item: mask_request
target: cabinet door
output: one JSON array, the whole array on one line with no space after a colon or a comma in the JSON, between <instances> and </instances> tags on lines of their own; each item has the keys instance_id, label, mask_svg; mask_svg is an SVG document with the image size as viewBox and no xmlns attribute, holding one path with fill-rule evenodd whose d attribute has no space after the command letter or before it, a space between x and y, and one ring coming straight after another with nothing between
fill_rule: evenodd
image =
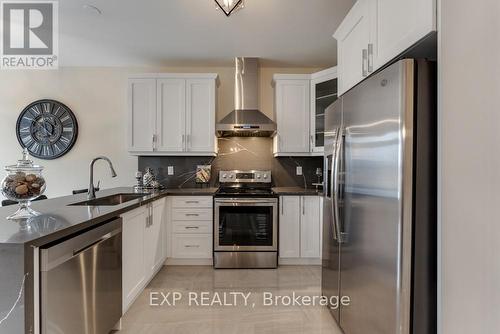
<instances>
[{"instance_id":1,"label":"cabinet door","mask_svg":"<svg viewBox=\"0 0 500 334\"><path fill-rule=\"evenodd\" d=\"M279 232L279 256L282 258L300 258L300 196L282 196L280 199L280 209Z\"/></svg>"},{"instance_id":2,"label":"cabinet door","mask_svg":"<svg viewBox=\"0 0 500 334\"><path fill-rule=\"evenodd\" d=\"M122 279L123 293L123 311L125 312L141 291L146 283L146 276L144 262L145 258L144 245L145 235L144 235L147 218L147 211L143 208L139 208L122 216L123 220L122 245L123 254L122 257L123 275Z\"/></svg>"},{"instance_id":3,"label":"cabinet door","mask_svg":"<svg viewBox=\"0 0 500 334\"><path fill-rule=\"evenodd\" d=\"M158 99L157 103L158 107L157 112L157 132L158 136L156 150L162 152L181 152L185 150L186 100L186 81L183 79L159 79L157 85L157 95Z\"/></svg>"},{"instance_id":4,"label":"cabinet door","mask_svg":"<svg viewBox=\"0 0 500 334\"><path fill-rule=\"evenodd\" d=\"M145 263L147 279L149 279L160 269L163 264L164 253L164 249L163 245L164 239L162 236L163 229L164 211L164 200L158 200L152 204L151 214L152 214L150 223L147 227L145 233L145 256L146 258Z\"/></svg>"},{"instance_id":5,"label":"cabinet door","mask_svg":"<svg viewBox=\"0 0 500 334\"><path fill-rule=\"evenodd\" d=\"M190 79L186 81L187 97L186 107L187 111L186 115L187 119L186 134L187 151L191 152L210 153L215 153L215 80L211 79Z\"/></svg>"},{"instance_id":6,"label":"cabinet door","mask_svg":"<svg viewBox=\"0 0 500 334\"><path fill-rule=\"evenodd\" d=\"M310 80L278 80L276 83L276 100L277 134L277 153L310 153L310 148L309 128L310 120Z\"/></svg>"},{"instance_id":7,"label":"cabinet door","mask_svg":"<svg viewBox=\"0 0 500 334\"><path fill-rule=\"evenodd\" d=\"M154 137L156 133L156 79L129 79L128 86L128 105L129 111L128 122L129 126L128 133L128 141L129 151L134 152L148 152L153 151Z\"/></svg>"},{"instance_id":8,"label":"cabinet door","mask_svg":"<svg viewBox=\"0 0 500 334\"><path fill-rule=\"evenodd\" d=\"M300 228L301 232L300 245L301 258L321 258L321 244L320 240L321 234L321 225L320 198L317 196L303 196L301 199L301 224Z\"/></svg>"},{"instance_id":9,"label":"cabinet door","mask_svg":"<svg viewBox=\"0 0 500 334\"><path fill-rule=\"evenodd\" d=\"M410 47L431 32L436 30L436 0L375 0L373 4L374 17L372 30L374 31L373 37L376 39L373 56L376 69L384 65Z\"/></svg>"},{"instance_id":10,"label":"cabinet door","mask_svg":"<svg viewBox=\"0 0 500 334\"><path fill-rule=\"evenodd\" d=\"M336 77L324 79L316 79L311 82L311 130L311 151L315 153L320 153L324 152L324 142L325 120L325 110L333 103L337 100L338 81Z\"/></svg>"},{"instance_id":11,"label":"cabinet door","mask_svg":"<svg viewBox=\"0 0 500 334\"><path fill-rule=\"evenodd\" d=\"M354 86L361 81L368 75L368 46L371 40L370 35L371 21L370 0L358 0L346 17L336 32L334 36L337 40L338 48L339 94L342 94Z\"/></svg>"}]
</instances>

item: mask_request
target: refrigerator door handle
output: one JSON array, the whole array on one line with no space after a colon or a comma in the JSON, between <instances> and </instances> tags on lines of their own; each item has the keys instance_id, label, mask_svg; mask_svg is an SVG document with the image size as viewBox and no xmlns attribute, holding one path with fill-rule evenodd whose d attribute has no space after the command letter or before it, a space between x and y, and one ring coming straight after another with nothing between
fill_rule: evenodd
<instances>
[{"instance_id":1,"label":"refrigerator door handle","mask_svg":"<svg viewBox=\"0 0 500 334\"><path fill-rule=\"evenodd\" d=\"M342 150L343 142L343 130L341 127L338 132L334 157L335 161L334 168L332 168L333 176L333 190L332 194L333 202L334 222L335 222L336 237L339 244L343 242L342 234L340 226L339 199L339 178L340 158L340 154Z\"/></svg>"},{"instance_id":2,"label":"refrigerator door handle","mask_svg":"<svg viewBox=\"0 0 500 334\"><path fill-rule=\"evenodd\" d=\"M330 190L332 207L333 217L333 230L334 240L340 242L340 239L338 237L339 233L338 232L337 226L338 226L337 222L337 218L335 212L335 208L336 206L335 201L335 197L336 197L334 192L336 188L335 187L335 178L336 160L338 145L339 136L340 128L338 128L336 132L336 134L334 142L332 160L332 165L330 179Z\"/></svg>"}]
</instances>

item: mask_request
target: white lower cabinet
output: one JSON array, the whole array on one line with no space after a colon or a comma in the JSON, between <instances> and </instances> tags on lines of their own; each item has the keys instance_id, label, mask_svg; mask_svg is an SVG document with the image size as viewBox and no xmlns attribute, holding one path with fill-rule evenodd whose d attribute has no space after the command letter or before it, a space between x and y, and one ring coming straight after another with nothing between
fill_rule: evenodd
<instances>
[{"instance_id":1,"label":"white lower cabinet","mask_svg":"<svg viewBox=\"0 0 500 334\"><path fill-rule=\"evenodd\" d=\"M321 214L320 197L316 196L302 196L301 206L300 245L300 254L302 258L321 258L321 227L322 223L321 218Z\"/></svg>"},{"instance_id":2,"label":"white lower cabinet","mask_svg":"<svg viewBox=\"0 0 500 334\"><path fill-rule=\"evenodd\" d=\"M168 258L167 263L178 265L207 264L211 264L213 253L213 198L210 196L177 196L167 198L168 218L168 236L167 240L170 240L168 251Z\"/></svg>"},{"instance_id":3,"label":"white lower cabinet","mask_svg":"<svg viewBox=\"0 0 500 334\"><path fill-rule=\"evenodd\" d=\"M318 196L280 196L280 203L279 242L279 255L281 264L319 264L321 257L321 236L322 214L321 198Z\"/></svg>"},{"instance_id":4,"label":"white lower cabinet","mask_svg":"<svg viewBox=\"0 0 500 334\"><path fill-rule=\"evenodd\" d=\"M172 241L173 251L173 258L195 258L201 259L208 258L212 258L212 239L208 235L202 234L176 234Z\"/></svg>"},{"instance_id":5,"label":"white lower cabinet","mask_svg":"<svg viewBox=\"0 0 500 334\"><path fill-rule=\"evenodd\" d=\"M126 311L145 286L146 278L144 262L145 256L144 241L145 227L148 218L146 208L142 207L122 215L123 220L122 243L122 274L123 308L123 313L127 312Z\"/></svg>"},{"instance_id":6,"label":"white lower cabinet","mask_svg":"<svg viewBox=\"0 0 500 334\"><path fill-rule=\"evenodd\" d=\"M164 233L165 225L165 199L161 199L152 203L126 213L121 216L123 220L122 245L122 292L123 304L122 302L123 313L125 313L133 302L148 283L161 268L166 258L166 253Z\"/></svg>"},{"instance_id":7,"label":"white lower cabinet","mask_svg":"<svg viewBox=\"0 0 500 334\"><path fill-rule=\"evenodd\" d=\"M282 196L280 199L280 208L279 231L279 254L280 258L300 258L300 252L300 196Z\"/></svg>"},{"instance_id":8,"label":"white lower cabinet","mask_svg":"<svg viewBox=\"0 0 500 334\"><path fill-rule=\"evenodd\" d=\"M152 277L162 266L166 256L164 244L166 241L163 235L164 224L163 223L165 215L165 200L155 201L151 206L152 213L150 222L146 228L145 233L145 249L146 273L148 277Z\"/></svg>"}]
</instances>

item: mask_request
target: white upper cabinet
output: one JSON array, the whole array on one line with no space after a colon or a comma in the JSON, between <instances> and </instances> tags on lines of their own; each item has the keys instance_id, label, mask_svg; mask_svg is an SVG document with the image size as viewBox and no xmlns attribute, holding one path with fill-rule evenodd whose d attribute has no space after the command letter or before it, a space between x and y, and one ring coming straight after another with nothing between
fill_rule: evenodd
<instances>
[{"instance_id":1,"label":"white upper cabinet","mask_svg":"<svg viewBox=\"0 0 500 334\"><path fill-rule=\"evenodd\" d=\"M274 139L274 147L273 151L275 156L284 155L310 155L310 75L274 75L275 91L275 117L277 124L277 133Z\"/></svg>"},{"instance_id":2,"label":"white upper cabinet","mask_svg":"<svg viewBox=\"0 0 500 334\"><path fill-rule=\"evenodd\" d=\"M375 0L372 5L375 16L373 23L374 38L376 38L374 52L373 56L375 68L381 67L431 32L436 30L436 7L435 0Z\"/></svg>"},{"instance_id":3,"label":"white upper cabinet","mask_svg":"<svg viewBox=\"0 0 500 334\"><path fill-rule=\"evenodd\" d=\"M370 34L371 24L371 0L358 0L353 7L335 33L334 36L337 40L338 54L338 72L339 94L342 94L359 82L368 75L368 46L372 43Z\"/></svg>"},{"instance_id":4,"label":"white upper cabinet","mask_svg":"<svg viewBox=\"0 0 500 334\"><path fill-rule=\"evenodd\" d=\"M148 78L138 78L136 79L130 79L128 85L128 94L129 116L128 122L129 126L129 139L128 141L129 151L153 152L153 148L156 123L156 114L157 110L156 103L156 80Z\"/></svg>"},{"instance_id":5,"label":"white upper cabinet","mask_svg":"<svg viewBox=\"0 0 500 334\"><path fill-rule=\"evenodd\" d=\"M324 151L325 112L328 107L337 100L338 91L337 68L333 67L311 75L311 96L310 129L311 151L313 155L322 155Z\"/></svg>"},{"instance_id":6,"label":"white upper cabinet","mask_svg":"<svg viewBox=\"0 0 500 334\"><path fill-rule=\"evenodd\" d=\"M358 0L334 34L338 44L338 61L339 95L344 93L371 74L388 63L430 33L436 30L436 0Z\"/></svg>"},{"instance_id":7,"label":"white upper cabinet","mask_svg":"<svg viewBox=\"0 0 500 334\"><path fill-rule=\"evenodd\" d=\"M161 152L184 152L184 143L186 115L186 87L185 80L181 79L159 79L157 82L158 112L158 116L156 132L158 134L157 143L157 150Z\"/></svg>"},{"instance_id":8,"label":"white upper cabinet","mask_svg":"<svg viewBox=\"0 0 500 334\"><path fill-rule=\"evenodd\" d=\"M186 128L186 150L192 152L215 152L215 80L207 80L189 79L187 82Z\"/></svg>"},{"instance_id":9,"label":"white upper cabinet","mask_svg":"<svg viewBox=\"0 0 500 334\"><path fill-rule=\"evenodd\" d=\"M191 155L208 156L216 154L215 130L216 95L216 82L217 74L144 74L129 79L129 152L136 155Z\"/></svg>"}]
</instances>

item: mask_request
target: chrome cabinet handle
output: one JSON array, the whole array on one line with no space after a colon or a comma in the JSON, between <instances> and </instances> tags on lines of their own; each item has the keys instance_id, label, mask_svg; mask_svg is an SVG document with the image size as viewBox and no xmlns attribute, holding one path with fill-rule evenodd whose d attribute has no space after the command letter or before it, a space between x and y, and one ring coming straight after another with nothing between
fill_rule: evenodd
<instances>
[{"instance_id":1,"label":"chrome cabinet handle","mask_svg":"<svg viewBox=\"0 0 500 334\"><path fill-rule=\"evenodd\" d=\"M185 216L196 216L196 217L200 215L198 214L185 214Z\"/></svg>"},{"instance_id":2,"label":"chrome cabinet handle","mask_svg":"<svg viewBox=\"0 0 500 334\"><path fill-rule=\"evenodd\" d=\"M185 229L199 229L199 227L197 226L186 226Z\"/></svg>"},{"instance_id":3,"label":"chrome cabinet handle","mask_svg":"<svg viewBox=\"0 0 500 334\"><path fill-rule=\"evenodd\" d=\"M282 197L281 199L281 204L280 202L281 206L281 214L284 215L284 202L283 204L284 201Z\"/></svg>"},{"instance_id":4,"label":"chrome cabinet handle","mask_svg":"<svg viewBox=\"0 0 500 334\"><path fill-rule=\"evenodd\" d=\"M183 247L188 248L198 248L201 246L197 245L186 245Z\"/></svg>"},{"instance_id":5,"label":"chrome cabinet handle","mask_svg":"<svg viewBox=\"0 0 500 334\"><path fill-rule=\"evenodd\" d=\"M363 49L362 52L362 76L365 77L368 75L367 65L368 61L368 53L367 49Z\"/></svg>"},{"instance_id":6,"label":"chrome cabinet handle","mask_svg":"<svg viewBox=\"0 0 500 334\"><path fill-rule=\"evenodd\" d=\"M301 198L302 202L302 214L305 215L305 197L303 197Z\"/></svg>"},{"instance_id":7,"label":"chrome cabinet handle","mask_svg":"<svg viewBox=\"0 0 500 334\"><path fill-rule=\"evenodd\" d=\"M156 140L155 136L156 137L154 133L152 136L152 147L153 151L156 151L156 146L155 144Z\"/></svg>"},{"instance_id":8,"label":"chrome cabinet handle","mask_svg":"<svg viewBox=\"0 0 500 334\"><path fill-rule=\"evenodd\" d=\"M197 204L200 202L198 201L185 201L186 204Z\"/></svg>"},{"instance_id":9,"label":"chrome cabinet handle","mask_svg":"<svg viewBox=\"0 0 500 334\"><path fill-rule=\"evenodd\" d=\"M190 135L188 134L186 134L186 151L188 151L190 147Z\"/></svg>"},{"instance_id":10,"label":"chrome cabinet handle","mask_svg":"<svg viewBox=\"0 0 500 334\"><path fill-rule=\"evenodd\" d=\"M184 151L186 150L186 146L185 142L186 142L185 138L185 134L183 134L182 137L182 150Z\"/></svg>"},{"instance_id":11,"label":"chrome cabinet handle","mask_svg":"<svg viewBox=\"0 0 500 334\"><path fill-rule=\"evenodd\" d=\"M374 69L373 58L373 45L374 44L370 43L368 45L368 51L367 49L368 55L368 60L367 58L368 66L368 72L371 73L372 73Z\"/></svg>"}]
</instances>

